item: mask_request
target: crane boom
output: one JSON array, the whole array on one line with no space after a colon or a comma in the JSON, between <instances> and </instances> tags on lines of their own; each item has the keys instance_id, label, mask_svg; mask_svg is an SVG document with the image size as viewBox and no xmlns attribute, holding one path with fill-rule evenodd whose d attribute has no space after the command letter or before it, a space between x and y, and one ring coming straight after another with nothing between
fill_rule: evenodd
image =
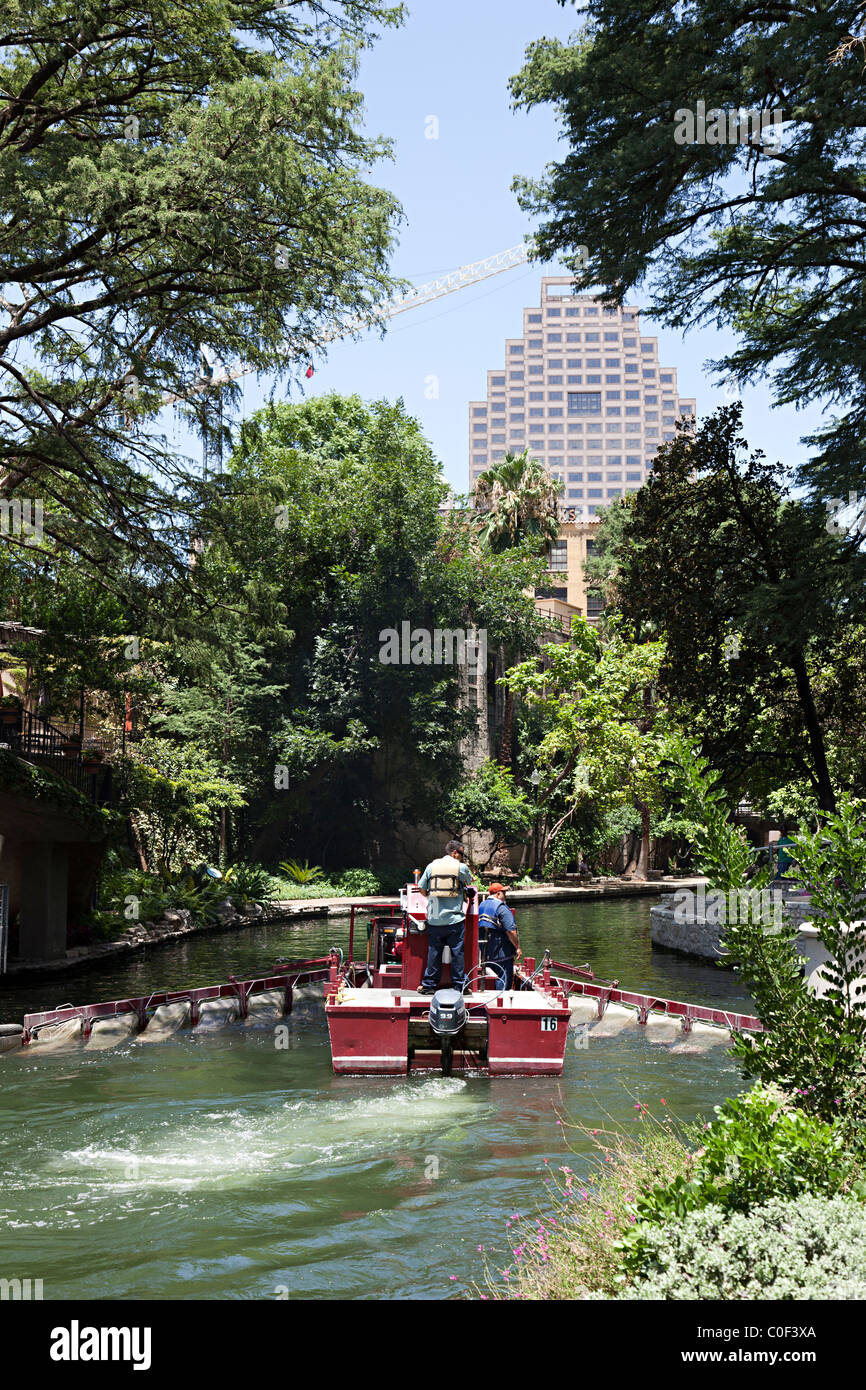
<instances>
[{"instance_id":1,"label":"crane boom","mask_svg":"<svg viewBox=\"0 0 866 1390\"><path fill-rule=\"evenodd\" d=\"M416 308L525 263L529 258L529 249L524 243L475 262L470 263L384 303L380 309L381 317L389 319L410 309ZM206 378L201 378L191 385L188 394L196 394L224 385L253 371L253 367L246 363L241 363ZM367 320L359 317L351 320L323 334L316 340L316 344L325 344L367 326ZM164 397L163 404L168 405L187 398L172 392Z\"/></svg>"}]
</instances>

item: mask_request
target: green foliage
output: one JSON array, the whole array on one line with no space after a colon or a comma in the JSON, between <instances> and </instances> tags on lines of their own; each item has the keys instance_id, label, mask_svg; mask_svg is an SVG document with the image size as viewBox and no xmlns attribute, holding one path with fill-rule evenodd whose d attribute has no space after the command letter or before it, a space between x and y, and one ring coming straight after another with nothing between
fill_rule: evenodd
<instances>
[{"instance_id":1,"label":"green foliage","mask_svg":"<svg viewBox=\"0 0 866 1390\"><path fill-rule=\"evenodd\" d=\"M731 823L725 791L717 775L713 773L708 759L701 755L696 741L674 731L668 739L665 751L675 793L683 805L685 817L682 823L695 852L697 872L708 877L710 889L726 893L746 886L746 872L753 865L753 852L743 828ZM750 877L750 889L762 889L769 880L769 872L765 869Z\"/></svg>"},{"instance_id":2,"label":"green foliage","mask_svg":"<svg viewBox=\"0 0 866 1390\"><path fill-rule=\"evenodd\" d=\"M383 890L380 876L372 870L360 868L346 870L334 877L332 881L339 895L349 897L376 896L381 894Z\"/></svg>"},{"instance_id":3,"label":"green foliage","mask_svg":"<svg viewBox=\"0 0 866 1390\"><path fill-rule=\"evenodd\" d=\"M174 744L164 740L149 739L137 751L137 757L128 759L124 769L128 800L149 866L171 868L185 860L211 855L216 846L219 817L223 810L236 809L246 805L241 787L223 775L217 764L193 744Z\"/></svg>"},{"instance_id":4,"label":"green foliage","mask_svg":"<svg viewBox=\"0 0 866 1390\"><path fill-rule=\"evenodd\" d=\"M861 981L866 972L866 931L862 899L866 877L866 833L862 804L842 796L837 814L822 817L818 829L795 837L792 852L798 863L798 877L812 894L812 921L831 960L820 968L825 982L819 994L808 988L796 954L796 928L786 925L768 930L747 921L728 925L725 937L726 951L742 972L767 1030L753 1039L736 1038L733 1050L747 1075L774 1082L801 1095L803 1104L830 1119L843 1107L848 1083L861 1072L866 1046L866 991Z\"/></svg>"},{"instance_id":5,"label":"green foliage","mask_svg":"<svg viewBox=\"0 0 866 1390\"><path fill-rule=\"evenodd\" d=\"M323 882L325 878L324 870L319 866L310 866L307 860L302 866L298 860L285 860L280 862L279 867L282 873L294 883L302 885Z\"/></svg>"},{"instance_id":6,"label":"green foliage","mask_svg":"<svg viewBox=\"0 0 866 1390\"><path fill-rule=\"evenodd\" d=\"M714 1109L717 1117L706 1129L690 1170L644 1190L633 1205L637 1222L622 1239L623 1268L634 1275L645 1269L647 1248L655 1239L651 1228L661 1223L680 1222L687 1213L710 1205L730 1211L745 1212L772 1197L792 1199L817 1191L833 1195L854 1182L858 1195L866 1195L866 1183L859 1183L860 1163L845 1147L837 1126L793 1107L780 1095L759 1087Z\"/></svg>"},{"instance_id":7,"label":"green foliage","mask_svg":"<svg viewBox=\"0 0 866 1390\"><path fill-rule=\"evenodd\" d=\"M360 52L379 27L397 21L400 11L359 0L303 8L266 0L239 8L230 0L204 0L193 8L168 0L149 0L118 19L112 0L93 0L84 14L38 0L23 9L14 4L0 47L4 135L0 148L0 189L8 217L0 229L0 279L15 286L9 319L0 332L0 355L21 358L6 380L0 461L5 488L46 497L45 544L29 561L55 553L76 555L99 586L126 589L133 564L115 564L121 546L151 573L157 568L195 586L186 563L190 516L208 489L190 465L167 451L158 420L166 390L185 400L202 372L202 357L278 371L307 359L325 334L356 318L370 323L394 286L387 263L400 210L391 195L367 182L370 169L390 148L362 130L362 97L355 84ZM191 412L202 423L206 399L194 396ZM26 471L8 466L27 455Z\"/></svg>"},{"instance_id":8,"label":"green foliage","mask_svg":"<svg viewBox=\"0 0 866 1390\"><path fill-rule=\"evenodd\" d=\"M619 1297L652 1300L866 1300L866 1207L849 1197L802 1194L794 1199L777 1197L753 1207L746 1214L711 1205L658 1227L647 1227L640 1278Z\"/></svg>"},{"instance_id":9,"label":"green foliage","mask_svg":"<svg viewBox=\"0 0 866 1390\"><path fill-rule=\"evenodd\" d=\"M513 667L502 680L537 720L536 763L544 775L537 795L544 814L543 857L560 832L595 801L609 811L620 805L639 808L648 830L651 811L661 804L663 738L671 720L667 708L652 697L664 646L661 642L633 643L617 630L603 643L587 620L575 619L570 642L543 645L540 656Z\"/></svg>"},{"instance_id":10,"label":"green foliage","mask_svg":"<svg viewBox=\"0 0 866 1390\"><path fill-rule=\"evenodd\" d=\"M44 802L61 811L87 829L96 840L116 827L118 818L116 812L97 806L64 778L47 769L20 759L7 749L0 749L0 794L16 795Z\"/></svg>"},{"instance_id":11,"label":"green foliage","mask_svg":"<svg viewBox=\"0 0 866 1390\"><path fill-rule=\"evenodd\" d=\"M228 897L235 903L251 902L262 903L274 897L274 888L271 876L264 867L241 862L228 867L223 875L223 882Z\"/></svg>"},{"instance_id":12,"label":"green foliage","mask_svg":"<svg viewBox=\"0 0 866 1390\"><path fill-rule=\"evenodd\" d=\"M90 923L101 936L115 936L135 923L157 922L170 910L188 910L195 923L210 924L220 919L218 908L230 895L219 881L207 880L199 884L188 870L155 874L124 866L110 856L100 879L98 908L90 916Z\"/></svg>"},{"instance_id":13,"label":"green foliage","mask_svg":"<svg viewBox=\"0 0 866 1390\"><path fill-rule=\"evenodd\" d=\"M545 554L548 546L558 536L557 497L562 490L562 483L553 479L543 463L530 457L525 449L521 454L506 453L503 460L480 474L475 482L474 501L480 515L480 534L484 545L493 552L507 550L526 542L538 553Z\"/></svg>"},{"instance_id":14,"label":"green foliage","mask_svg":"<svg viewBox=\"0 0 866 1390\"><path fill-rule=\"evenodd\" d=\"M685 432L661 451L648 481L621 512L620 530L608 539L614 550L615 602L630 631L665 637L659 684L734 793L760 800L783 784L799 782L817 805L832 810L836 789L866 784L866 762L863 755L863 626L866 615L866 553L847 557L842 539L827 532L823 517L792 496L777 465L771 465L741 437L741 407L730 405L704 420L694 438Z\"/></svg>"},{"instance_id":15,"label":"green foliage","mask_svg":"<svg viewBox=\"0 0 866 1390\"><path fill-rule=\"evenodd\" d=\"M459 833L465 825L475 830L491 830L496 842L510 843L520 840L531 826L534 814L534 806L526 793L515 786L513 775L510 770L489 759L476 771L462 781L446 798L442 811L442 819L455 835Z\"/></svg>"}]
</instances>

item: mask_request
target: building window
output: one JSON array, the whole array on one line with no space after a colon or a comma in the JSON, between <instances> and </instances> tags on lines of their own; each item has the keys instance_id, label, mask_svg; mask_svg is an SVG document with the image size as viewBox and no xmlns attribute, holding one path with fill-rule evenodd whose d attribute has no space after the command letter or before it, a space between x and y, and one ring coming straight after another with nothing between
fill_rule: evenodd
<instances>
[{"instance_id":1,"label":"building window","mask_svg":"<svg viewBox=\"0 0 866 1390\"><path fill-rule=\"evenodd\" d=\"M605 606L603 596L597 592L587 592L587 618L599 617L603 613Z\"/></svg>"},{"instance_id":2,"label":"building window","mask_svg":"<svg viewBox=\"0 0 866 1390\"><path fill-rule=\"evenodd\" d=\"M591 471L587 473L587 482L602 482L602 472Z\"/></svg>"},{"instance_id":3,"label":"building window","mask_svg":"<svg viewBox=\"0 0 866 1390\"><path fill-rule=\"evenodd\" d=\"M641 474L638 472L626 472L626 482L641 482Z\"/></svg>"},{"instance_id":4,"label":"building window","mask_svg":"<svg viewBox=\"0 0 866 1390\"><path fill-rule=\"evenodd\" d=\"M509 372L509 380L513 382L522 382L524 379L524 372L521 370L513 370Z\"/></svg>"},{"instance_id":5,"label":"building window","mask_svg":"<svg viewBox=\"0 0 866 1390\"><path fill-rule=\"evenodd\" d=\"M589 332L585 334L585 343L600 343L600 334Z\"/></svg>"},{"instance_id":6,"label":"building window","mask_svg":"<svg viewBox=\"0 0 866 1390\"><path fill-rule=\"evenodd\" d=\"M567 493L568 498L575 499L582 499L583 495L583 488L569 487Z\"/></svg>"},{"instance_id":7,"label":"building window","mask_svg":"<svg viewBox=\"0 0 866 1390\"><path fill-rule=\"evenodd\" d=\"M505 386L505 379L504 375L500 376L491 377L491 386L495 387L498 386Z\"/></svg>"},{"instance_id":8,"label":"building window","mask_svg":"<svg viewBox=\"0 0 866 1390\"><path fill-rule=\"evenodd\" d=\"M557 540L552 543L549 550L549 558L548 569L552 572L563 572L567 570L567 542L564 540Z\"/></svg>"},{"instance_id":9,"label":"building window","mask_svg":"<svg viewBox=\"0 0 866 1390\"><path fill-rule=\"evenodd\" d=\"M513 344L509 346L509 351L511 355L523 355L524 351L524 344L515 345Z\"/></svg>"},{"instance_id":10,"label":"building window","mask_svg":"<svg viewBox=\"0 0 866 1390\"><path fill-rule=\"evenodd\" d=\"M487 430L487 426L486 423L477 423L473 425L473 433L478 434L486 434Z\"/></svg>"},{"instance_id":11,"label":"building window","mask_svg":"<svg viewBox=\"0 0 866 1390\"><path fill-rule=\"evenodd\" d=\"M542 321L542 317L540 313L532 313L527 316L527 322L531 324L538 323L539 325Z\"/></svg>"},{"instance_id":12,"label":"building window","mask_svg":"<svg viewBox=\"0 0 866 1390\"><path fill-rule=\"evenodd\" d=\"M568 415L578 415L601 414L601 392L568 392Z\"/></svg>"},{"instance_id":13,"label":"building window","mask_svg":"<svg viewBox=\"0 0 866 1390\"><path fill-rule=\"evenodd\" d=\"M568 472L568 482L583 482L583 474L580 472Z\"/></svg>"},{"instance_id":14,"label":"building window","mask_svg":"<svg viewBox=\"0 0 866 1390\"><path fill-rule=\"evenodd\" d=\"M660 373L660 381L663 383L673 383L673 374Z\"/></svg>"},{"instance_id":15,"label":"building window","mask_svg":"<svg viewBox=\"0 0 866 1390\"><path fill-rule=\"evenodd\" d=\"M554 333L548 332L547 339L548 344L553 343L562 343L562 334L558 332Z\"/></svg>"},{"instance_id":16,"label":"building window","mask_svg":"<svg viewBox=\"0 0 866 1390\"><path fill-rule=\"evenodd\" d=\"M587 488L587 494L588 498L592 498L603 499L603 489L599 487L597 488Z\"/></svg>"},{"instance_id":17,"label":"building window","mask_svg":"<svg viewBox=\"0 0 866 1390\"><path fill-rule=\"evenodd\" d=\"M579 375L575 375L569 374L567 377L567 385L582 385L582 377Z\"/></svg>"}]
</instances>

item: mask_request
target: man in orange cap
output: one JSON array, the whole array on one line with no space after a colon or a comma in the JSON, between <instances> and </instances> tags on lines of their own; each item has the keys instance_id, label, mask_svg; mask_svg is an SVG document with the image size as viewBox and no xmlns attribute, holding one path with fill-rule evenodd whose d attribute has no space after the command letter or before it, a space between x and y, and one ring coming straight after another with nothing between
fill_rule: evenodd
<instances>
[{"instance_id":1,"label":"man in orange cap","mask_svg":"<svg viewBox=\"0 0 866 1390\"><path fill-rule=\"evenodd\" d=\"M515 962L522 954L514 914L505 901L506 889L500 882L494 882L489 886L487 899L479 907L479 931L482 936L486 935L485 960L492 963L497 967L494 971L497 977L497 990L512 989Z\"/></svg>"}]
</instances>

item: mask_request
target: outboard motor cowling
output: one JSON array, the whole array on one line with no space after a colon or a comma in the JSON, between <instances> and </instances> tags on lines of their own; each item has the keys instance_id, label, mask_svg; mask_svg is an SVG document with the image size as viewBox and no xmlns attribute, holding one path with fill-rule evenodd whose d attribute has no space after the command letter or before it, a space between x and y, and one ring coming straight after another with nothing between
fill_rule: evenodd
<instances>
[{"instance_id":1,"label":"outboard motor cowling","mask_svg":"<svg viewBox=\"0 0 866 1390\"><path fill-rule=\"evenodd\" d=\"M465 1001L461 992L455 989L448 988L437 990L431 1001L429 1013L429 1023L432 1032L441 1039L440 1063L442 1075L451 1076L455 1038L462 1032L467 1017Z\"/></svg>"},{"instance_id":2,"label":"outboard motor cowling","mask_svg":"<svg viewBox=\"0 0 866 1390\"><path fill-rule=\"evenodd\" d=\"M453 1036L461 1030L466 1020L466 1008L463 996L457 989L446 988L438 990L432 997L429 1014L430 1027L437 1036Z\"/></svg>"}]
</instances>

